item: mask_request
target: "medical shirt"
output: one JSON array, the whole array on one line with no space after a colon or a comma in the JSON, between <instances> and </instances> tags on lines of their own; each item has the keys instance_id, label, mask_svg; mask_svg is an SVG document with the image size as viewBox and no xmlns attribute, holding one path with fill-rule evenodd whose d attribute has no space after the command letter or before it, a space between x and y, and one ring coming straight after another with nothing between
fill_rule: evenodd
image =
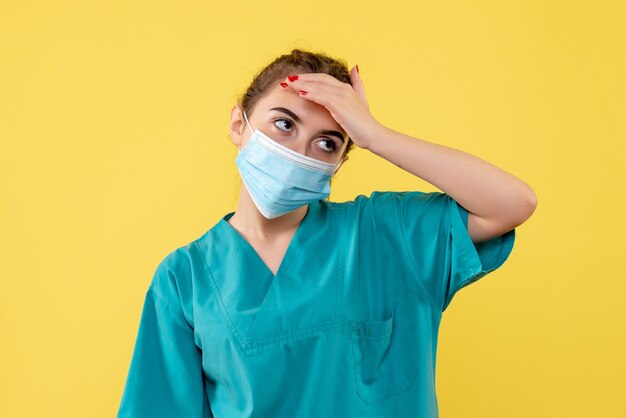
<instances>
[{"instance_id":1,"label":"medical shirt","mask_svg":"<svg viewBox=\"0 0 626 418\"><path fill-rule=\"evenodd\" d=\"M467 211L444 192L374 192L346 202L317 201L310 204L292 239L275 276L250 245L227 221L235 212L225 215L199 238L170 252L160 263L147 290L134 349L117 417L121 418L226 418L369 417L438 418L435 376L438 331L442 315L457 291L498 268L508 257L515 241L515 228L490 240L473 244L467 230Z\"/></svg>"}]
</instances>

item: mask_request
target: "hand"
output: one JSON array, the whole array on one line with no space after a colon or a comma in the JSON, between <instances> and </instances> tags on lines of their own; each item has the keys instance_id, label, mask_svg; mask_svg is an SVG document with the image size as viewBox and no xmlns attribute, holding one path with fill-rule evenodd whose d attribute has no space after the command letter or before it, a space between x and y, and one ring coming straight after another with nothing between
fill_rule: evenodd
<instances>
[{"instance_id":1,"label":"hand","mask_svg":"<svg viewBox=\"0 0 626 418\"><path fill-rule=\"evenodd\" d=\"M367 149L380 136L379 132L383 127L372 115L370 111L362 80L355 66L350 72L350 77L352 84L342 82L327 73L311 73L297 74L297 79L291 75L283 81L291 88L299 91L300 97L317 103L324 106L341 126L356 145L361 148Z\"/></svg>"}]
</instances>

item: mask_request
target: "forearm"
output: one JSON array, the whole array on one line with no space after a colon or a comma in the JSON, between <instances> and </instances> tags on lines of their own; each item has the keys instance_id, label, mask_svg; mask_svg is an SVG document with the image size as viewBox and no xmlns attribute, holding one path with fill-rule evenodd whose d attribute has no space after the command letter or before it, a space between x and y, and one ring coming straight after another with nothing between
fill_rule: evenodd
<instances>
[{"instance_id":1,"label":"forearm","mask_svg":"<svg viewBox=\"0 0 626 418\"><path fill-rule=\"evenodd\" d=\"M523 181L486 161L462 151L409 136L380 124L380 129L374 140L370 141L368 149L377 155L432 184L449 195L470 212L485 219L508 225L518 225L530 216L536 205L536 197L532 189Z\"/></svg>"}]
</instances>

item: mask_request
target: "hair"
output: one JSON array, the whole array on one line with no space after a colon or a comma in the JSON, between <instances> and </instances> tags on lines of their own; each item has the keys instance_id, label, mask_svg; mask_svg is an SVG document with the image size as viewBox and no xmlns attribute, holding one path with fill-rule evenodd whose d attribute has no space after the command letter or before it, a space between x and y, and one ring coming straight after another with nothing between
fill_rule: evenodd
<instances>
[{"instance_id":1,"label":"hair","mask_svg":"<svg viewBox=\"0 0 626 418\"><path fill-rule=\"evenodd\" d=\"M241 96L237 98L238 105L245 111L247 115L250 115L258 102L272 85L292 74L303 73L325 73L334 77L340 81L352 85L347 64L344 60L332 58L324 53L318 53L307 51L300 49L292 49L290 53L281 55L257 73L250 84ZM342 156L342 158L355 146L350 137L347 137L348 144Z\"/></svg>"}]
</instances>

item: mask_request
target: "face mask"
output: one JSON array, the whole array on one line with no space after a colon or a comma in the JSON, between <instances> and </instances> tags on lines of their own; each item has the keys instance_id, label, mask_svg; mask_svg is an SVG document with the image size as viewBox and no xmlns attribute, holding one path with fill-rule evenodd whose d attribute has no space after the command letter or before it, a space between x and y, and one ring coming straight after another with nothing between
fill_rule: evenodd
<instances>
[{"instance_id":1,"label":"face mask","mask_svg":"<svg viewBox=\"0 0 626 418\"><path fill-rule=\"evenodd\" d=\"M328 197L330 193L330 180L341 164L333 164L318 160L298 153L276 142L260 131L256 129L248 140L244 149L239 151L236 161L242 179L254 203L263 216L269 219L275 218L309 203ZM253 130L244 111L244 116L249 127Z\"/></svg>"}]
</instances>

